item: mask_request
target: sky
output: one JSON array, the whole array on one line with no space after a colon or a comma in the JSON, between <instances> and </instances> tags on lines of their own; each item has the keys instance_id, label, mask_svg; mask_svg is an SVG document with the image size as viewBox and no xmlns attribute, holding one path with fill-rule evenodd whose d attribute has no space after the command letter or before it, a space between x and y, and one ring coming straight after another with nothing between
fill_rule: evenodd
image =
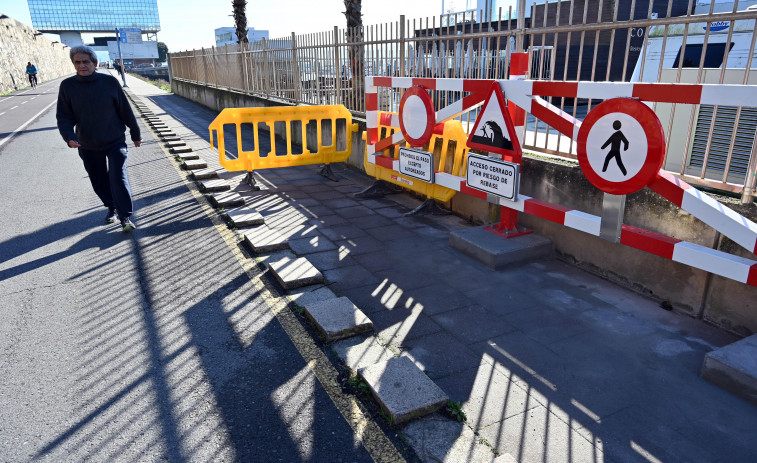
<instances>
[{"instance_id":1,"label":"sky","mask_svg":"<svg viewBox=\"0 0 757 463\"><path fill-rule=\"evenodd\" d=\"M161 27L157 37L158 41L164 42L172 52L210 47L215 44L214 28L233 26L231 0L157 0ZM248 0L246 15L248 26L257 30L268 30L270 38L290 37L292 32L299 34L332 31L334 26L342 28L346 26L343 0ZM362 0L363 25L372 25L398 21L402 13L408 20L437 16L442 12L442 0ZM32 27L32 24L26 0L0 0L0 12ZM476 3L468 0L444 0L444 9L465 10L467 4ZM84 35L85 43L89 36Z\"/></svg>"}]
</instances>

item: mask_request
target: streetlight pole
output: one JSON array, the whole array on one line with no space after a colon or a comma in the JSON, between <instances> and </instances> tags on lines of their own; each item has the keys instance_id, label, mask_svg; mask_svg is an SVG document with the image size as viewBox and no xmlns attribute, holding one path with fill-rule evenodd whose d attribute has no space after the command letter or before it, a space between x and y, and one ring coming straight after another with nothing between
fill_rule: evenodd
<instances>
[{"instance_id":1,"label":"streetlight pole","mask_svg":"<svg viewBox=\"0 0 757 463\"><path fill-rule=\"evenodd\" d=\"M124 68L121 49L121 35L118 28L115 29L116 34L118 50L118 58L120 62L120 72L122 79L124 88L129 87L126 83L125 78Z\"/></svg>"}]
</instances>

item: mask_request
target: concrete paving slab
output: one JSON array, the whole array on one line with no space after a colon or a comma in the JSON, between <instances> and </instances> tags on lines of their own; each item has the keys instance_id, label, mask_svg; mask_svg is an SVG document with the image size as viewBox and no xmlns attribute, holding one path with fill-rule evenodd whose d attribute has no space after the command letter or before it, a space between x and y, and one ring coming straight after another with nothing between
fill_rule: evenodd
<instances>
[{"instance_id":1,"label":"concrete paving slab","mask_svg":"<svg viewBox=\"0 0 757 463\"><path fill-rule=\"evenodd\" d=\"M359 369L358 373L368 385L374 397L378 402L383 411L390 416L392 425L398 425L419 417L432 413L448 402L448 396L408 358L400 357Z\"/></svg>"},{"instance_id":2,"label":"concrete paving slab","mask_svg":"<svg viewBox=\"0 0 757 463\"><path fill-rule=\"evenodd\" d=\"M358 336L351 338L338 341L332 344L332 348L347 367L354 371L372 365L385 362L396 357L394 353L375 336L369 335L367 336Z\"/></svg>"},{"instance_id":3,"label":"concrete paving slab","mask_svg":"<svg viewBox=\"0 0 757 463\"><path fill-rule=\"evenodd\" d=\"M334 250L312 253L307 256L313 265L323 272L332 269L344 266L354 265L355 263L353 259L343 250L336 249Z\"/></svg>"},{"instance_id":4,"label":"concrete paving slab","mask_svg":"<svg viewBox=\"0 0 757 463\"><path fill-rule=\"evenodd\" d=\"M318 302L338 297L327 287L319 284L294 289L287 292L286 296L291 300L299 307L303 307L307 304Z\"/></svg>"},{"instance_id":5,"label":"concrete paving slab","mask_svg":"<svg viewBox=\"0 0 757 463\"><path fill-rule=\"evenodd\" d=\"M272 261L268 263L269 268L278 282L286 289L290 289L324 282L323 274L316 269L306 258L300 257L293 259L286 257L276 261Z\"/></svg>"},{"instance_id":6,"label":"concrete paving slab","mask_svg":"<svg viewBox=\"0 0 757 463\"><path fill-rule=\"evenodd\" d=\"M448 332L441 331L419 338L405 339L402 344L402 355L410 358L433 379L440 378L466 369L473 364L478 364L480 357L474 354L472 350Z\"/></svg>"},{"instance_id":7,"label":"concrete paving slab","mask_svg":"<svg viewBox=\"0 0 757 463\"><path fill-rule=\"evenodd\" d=\"M244 206L245 204L245 199L236 192L223 192L215 193L208 195L213 205L218 208L226 208Z\"/></svg>"},{"instance_id":8,"label":"concrete paving slab","mask_svg":"<svg viewBox=\"0 0 757 463\"><path fill-rule=\"evenodd\" d=\"M449 243L451 247L475 259L488 267L496 270L507 266L514 265L536 259L548 257L552 252L552 242L547 238L534 233L507 239L487 230L483 227L457 230L449 234Z\"/></svg>"},{"instance_id":9,"label":"concrete paving slab","mask_svg":"<svg viewBox=\"0 0 757 463\"><path fill-rule=\"evenodd\" d=\"M447 331L455 333L457 338L468 344L474 343L512 332L517 330L514 326L501 317L496 316L496 314L482 306L473 304L465 307L461 307L453 311L448 311L431 316L432 320ZM485 324L480 323L481 320L488 320Z\"/></svg>"},{"instance_id":10,"label":"concrete paving slab","mask_svg":"<svg viewBox=\"0 0 757 463\"><path fill-rule=\"evenodd\" d=\"M187 160L200 160L200 156L196 153L194 152L190 152L188 153L177 154L176 156L186 161Z\"/></svg>"},{"instance_id":11,"label":"concrete paving slab","mask_svg":"<svg viewBox=\"0 0 757 463\"><path fill-rule=\"evenodd\" d=\"M193 151L192 147L188 147L184 146L186 147L182 147L170 148L169 150L172 154L176 154L189 153Z\"/></svg>"},{"instance_id":12,"label":"concrete paving slab","mask_svg":"<svg viewBox=\"0 0 757 463\"><path fill-rule=\"evenodd\" d=\"M245 207L244 208L232 209L225 212L225 214L234 225L239 228L254 226L263 225L265 221L264 217L258 212L249 208Z\"/></svg>"},{"instance_id":13,"label":"concrete paving slab","mask_svg":"<svg viewBox=\"0 0 757 463\"><path fill-rule=\"evenodd\" d=\"M165 137L175 137L177 136L175 132L169 129L168 131L157 131L158 136L162 138Z\"/></svg>"},{"instance_id":14,"label":"concrete paving slab","mask_svg":"<svg viewBox=\"0 0 757 463\"><path fill-rule=\"evenodd\" d=\"M182 139L176 135L172 135L158 134L162 141L167 142L172 142L181 141Z\"/></svg>"},{"instance_id":15,"label":"concrete paving slab","mask_svg":"<svg viewBox=\"0 0 757 463\"><path fill-rule=\"evenodd\" d=\"M337 247L335 244L320 233L316 233L300 238L289 237L289 245L292 250L299 255L305 255L327 251L336 251Z\"/></svg>"},{"instance_id":16,"label":"concrete paving slab","mask_svg":"<svg viewBox=\"0 0 757 463\"><path fill-rule=\"evenodd\" d=\"M199 182L201 190L205 192L218 192L227 191L231 189L231 185L227 182L223 180L219 179L207 179Z\"/></svg>"},{"instance_id":17,"label":"concrete paving slab","mask_svg":"<svg viewBox=\"0 0 757 463\"><path fill-rule=\"evenodd\" d=\"M345 296L332 299L304 304L305 313L311 321L315 324L318 331L325 338L327 343L372 331L373 325L370 319L354 304Z\"/></svg>"},{"instance_id":18,"label":"concrete paving slab","mask_svg":"<svg viewBox=\"0 0 757 463\"><path fill-rule=\"evenodd\" d=\"M191 174L195 180L201 180L214 178L218 178L218 173L215 169L209 168L202 169L193 170Z\"/></svg>"},{"instance_id":19,"label":"concrete paving slab","mask_svg":"<svg viewBox=\"0 0 757 463\"><path fill-rule=\"evenodd\" d=\"M701 377L741 398L757 405L757 334L756 334L706 354L701 372Z\"/></svg>"},{"instance_id":20,"label":"concrete paving slab","mask_svg":"<svg viewBox=\"0 0 757 463\"><path fill-rule=\"evenodd\" d=\"M268 253L279 250L288 249L288 239L277 231L266 226L261 226L246 230L243 233L244 239L251 248L256 254L264 253Z\"/></svg>"},{"instance_id":21,"label":"concrete paving slab","mask_svg":"<svg viewBox=\"0 0 757 463\"><path fill-rule=\"evenodd\" d=\"M404 436L416 451L420 459L425 462L472 463L518 463L514 460L504 460L496 456L491 448L479 444L479 438L464 423L453 421L436 413L408 423L402 430Z\"/></svg>"},{"instance_id":22,"label":"concrete paving slab","mask_svg":"<svg viewBox=\"0 0 757 463\"><path fill-rule=\"evenodd\" d=\"M180 147L186 146L186 142L182 141L169 141L164 143L164 144L167 148L171 148Z\"/></svg>"},{"instance_id":23,"label":"concrete paving slab","mask_svg":"<svg viewBox=\"0 0 757 463\"><path fill-rule=\"evenodd\" d=\"M207 163L203 160L198 160L188 160L183 163L183 167L187 170L195 170L207 168Z\"/></svg>"}]
</instances>

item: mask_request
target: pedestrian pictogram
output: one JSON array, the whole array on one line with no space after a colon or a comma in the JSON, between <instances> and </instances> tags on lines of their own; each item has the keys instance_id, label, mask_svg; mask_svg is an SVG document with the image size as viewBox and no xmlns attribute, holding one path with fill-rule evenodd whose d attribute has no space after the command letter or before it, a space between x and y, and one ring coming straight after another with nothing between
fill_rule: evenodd
<instances>
[{"instance_id":1,"label":"pedestrian pictogram","mask_svg":"<svg viewBox=\"0 0 757 463\"><path fill-rule=\"evenodd\" d=\"M665 139L663 129L654 111L640 101L628 98L616 98L605 101L592 109L582 123L577 136L579 163L587 179L599 189L605 192L618 195L627 194L640 190L654 179L662 166L665 149Z\"/></svg>"},{"instance_id":2,"label":"pedestrian pictogram","mask_svg":"<svg viewBox=\"0 0 757 463\"><path fill-rule=\"evenodd\" d=\"M606 142L602 146L602 150L608 146L611 147L609 154L606 156L602 170L602 172L606 172L610 160L614 159L616 162L618 167L624 176L628 174L622 162L620 148L621 142L624 146L623 150L627 151L629 146L629 142L620 130L623 124L618 120L613 122L613 128L617 131L608 138Z\"/></svg>"},{"instance_id":3,"label":"pedestrian pictogram","mask_svg":"<svg viewBox=\"0 0 757 463\"><path fill-rule=\"evenodd\" d=\"M482 150L503 155L513 155L520 156L521 151L515 130L505 103L504 97L499 83L495 82L492 86L490 93L468 139L468 147Z\"/></svg>"}]
</instances>

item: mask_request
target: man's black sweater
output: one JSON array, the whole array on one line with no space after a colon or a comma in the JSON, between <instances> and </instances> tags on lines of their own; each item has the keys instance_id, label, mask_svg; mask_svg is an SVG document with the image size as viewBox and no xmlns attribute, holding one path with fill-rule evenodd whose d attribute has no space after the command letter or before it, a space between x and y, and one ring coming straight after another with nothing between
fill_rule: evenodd
<instances>
[{"instance_id":1,"label":"man's black sweater","mask_svg":"<svg viewBox=\"0 0 757 463\"><path fill-rule=\"evenodd\" d=\"M78 141L82 148L92 150L103 150L125 141L125 127L129 127L132 141L141 141L140 130L133 112L117 79L112 76L95 72L91 76L83 77L76 75L63 80L60 84L56 116L59 131L65 141L73 140Z\"/></svg>"}]
</instances>

